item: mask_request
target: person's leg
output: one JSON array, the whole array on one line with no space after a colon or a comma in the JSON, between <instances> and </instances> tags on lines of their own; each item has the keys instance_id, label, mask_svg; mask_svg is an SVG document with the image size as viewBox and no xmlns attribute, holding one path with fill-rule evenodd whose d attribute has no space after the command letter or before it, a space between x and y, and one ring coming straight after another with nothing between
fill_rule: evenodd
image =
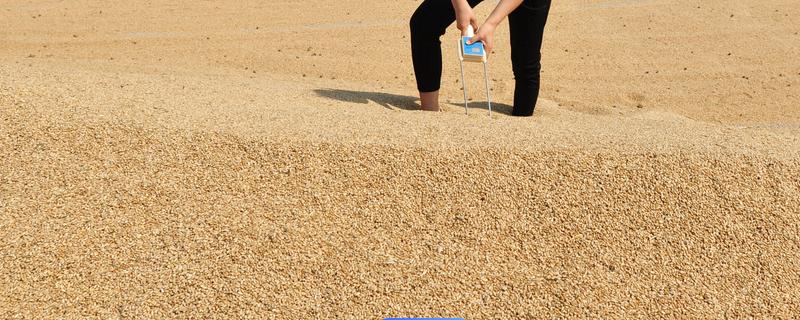
<instances>
[{"instance_id":1,"label":"person's leg","mask_svg":"<svg viewBox=\"0 0 800 320\"><path fill-rule=\"evenodd\" d=\"M440 37L445 33L447 27L455 21L455 12L449 0L425 0L413 15L410 21L412 57L416 77L417 87L420 93L421 105L423 110L435 111L439 110L438 98L442 71L442 57ZM482 0L469 0L471 7L477 5Z\"/></svg>"},{"instance_id":2,"label":"person's leg","mask_svg":"<svg viewBox=\"0 0 800 320\"><path fill-rule=\"evenodd\" d=\"M513 71L515 78L515 84L514 105L512 115L517 116L529 116L533 115L540 89L541 49L543 34L550 7L551 0L525 0L522 5L509 15L510 36Z\"/></svg>"},{"instance_id":3,"label":"person's leg","mask_svg":"<svg viewBox=\"0 0 800 320\"><path fill-rule=\"evenodd\" d=\"M427 111L439 111L439 93L438 89L435 91L427 92L419 91L421 109Z\"/></svg>"}]
</instances>

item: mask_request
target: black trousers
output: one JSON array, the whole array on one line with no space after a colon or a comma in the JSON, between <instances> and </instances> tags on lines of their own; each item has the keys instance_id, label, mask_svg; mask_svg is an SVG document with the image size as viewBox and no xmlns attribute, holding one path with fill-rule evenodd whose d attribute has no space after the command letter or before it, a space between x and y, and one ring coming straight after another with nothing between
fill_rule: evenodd
<instances>
[{"instance_id":1,"label":"black trousers","mask_svg":"<svg viewBox=\"0 0 800 320\"><path fill-rule=\"evenodd\" d=\"M515 81L515 89L513 115L518 116L532 116L540 90L541 49L543 33L552 0L526 0L520 6L508 16L510 31L511 56ZM431 92L440 90L442 68L442 55L440 38L445 32L447 27L455 21L455 12L450 0L425 0L413 15L410 22L412 55L418 90L422 92ZM472 8L483 0L467 0Z\"/></svg>"}]
</instances>

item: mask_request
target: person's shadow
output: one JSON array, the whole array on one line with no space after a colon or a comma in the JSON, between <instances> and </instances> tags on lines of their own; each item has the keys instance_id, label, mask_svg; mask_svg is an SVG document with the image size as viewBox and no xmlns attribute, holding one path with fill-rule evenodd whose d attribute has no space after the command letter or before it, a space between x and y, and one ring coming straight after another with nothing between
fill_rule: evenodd
<instances>
[{"instance_id":1,"label":"person's shadow","mask_svg":"<svg viewBox=\"0 0 800 320\"><path fill-rule=\"evenodd\" d=\"M502 103L492 102L492 112L495 113L502 114L510 116L513 110L513 106L508 105ZM469 101L469 107L470 111L476 110L475 111L479 110L488 112L488 103L485 101ZM447 103L454 108L460 108L463 112L464 108L464 103Z\"/></svg>"},{"instance_id":2,"label":"person's shadow","mask_svg":"<svg viewBox=\"0 0 800 320\"><path fill-rule=\"evenodd\" d=\"M420 110L419 99L416 97L391 94L387 93L373 92L354 91L338 89L315 89L314 92L319 96L335 100L346 102L362 104L367 104L372 101L390 110L400 109L405 110ZM492 102L493 112L507 115L511 115L513 107L505 104ZM470 110L476 109L479 110L488 110L488 104L484 101L470 101L469 106ZM463 104L447 103L454 108L463 107Z\"/></svg>"},{"instance_id":3,"label":"person's shadow","mask_svg":"<svg viewBox=\"0 0 800 320\"><path fill-rule=\"evenodd\" d=\"M372 101L390 110L398 109L407 110L419 110L420 106L416 97L391 94L387 93L354 91L337 89L315 89L314 92L319 96L335 100L346 102L362 104L367 104Z\"/></svg>"}]
</instances>

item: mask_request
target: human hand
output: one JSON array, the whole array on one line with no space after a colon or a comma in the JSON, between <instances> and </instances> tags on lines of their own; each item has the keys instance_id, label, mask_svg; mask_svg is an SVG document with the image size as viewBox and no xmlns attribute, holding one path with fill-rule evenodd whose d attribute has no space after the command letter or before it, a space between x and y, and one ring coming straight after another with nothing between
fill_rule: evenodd
<instances>
[{"instance_id":1,"label":"human hand","mask_svg":"<svg viewBox=\"0 0 800 320\"><path fill-rule=\"evenodd\" d=\"M463 7L465 8L460 8L456 10L456 17L457 27L461 32L461 36L467 36L467 31L469 26L472 26L474 30L478 28L477 21L472 9L468 6Z\"/></svg>"},{"instance_id":2,"label":"human hand","mask_svg":"<svg viewBox=\"0 0 800 320\"><path fill-rule=\"evenodd\" d=\"M493 42L494 33L496 28L496 25L487 21L487 22L480 26L477 30L474 36L466 43L470 44L481 41L484 45L487 55L492 52L494 47Z\"/></svg>"}]
</instances>

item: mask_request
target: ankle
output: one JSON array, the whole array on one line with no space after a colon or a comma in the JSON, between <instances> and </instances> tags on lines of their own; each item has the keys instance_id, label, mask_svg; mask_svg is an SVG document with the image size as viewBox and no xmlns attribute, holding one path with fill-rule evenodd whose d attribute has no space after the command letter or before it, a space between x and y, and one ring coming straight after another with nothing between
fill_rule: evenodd
<instances>
[{"instance_id":1,"label":"ankle","mask_svg":"<svg viewBox=\"0 0 800 320\"><path fill-rule=\"evenodd\" d=\"M438 98L439 98L439 94L438 90L433 92L420 92L420 101L421 109L427 111L438 111L440 110Z\"/></svg>"}]
</instances>

